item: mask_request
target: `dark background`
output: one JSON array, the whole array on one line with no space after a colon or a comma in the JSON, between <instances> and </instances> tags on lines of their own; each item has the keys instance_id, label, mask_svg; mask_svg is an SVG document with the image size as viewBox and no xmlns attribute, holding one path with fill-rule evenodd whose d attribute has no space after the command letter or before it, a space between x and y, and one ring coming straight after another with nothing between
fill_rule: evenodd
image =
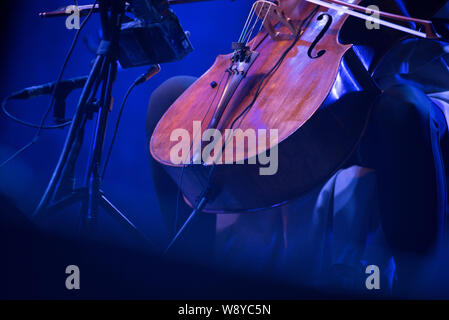
<instances>
[{"instance_id":1,"label":"dark background","mask_svg":"<svg viewBox=\"0 0 449 320\"><path fill-rule=\"evenodd\" d=\"M276 298L301 297L314 298L323 296L308 289L305 296L296 288L292 291L278 284L262 286L259 281L223 274L217 271L185 264L177 265L146 252L127 250L139 246L109 216L100 213L98 237L101 241L93 243L79 243L73 240L77 233L79 210L75 207L48 219L50 232L39 232L31 226L26 218L33 211L44 191L57 160L67 133L65 129L61 130L44 131L37 143L19 157L0 169L0 196L10 198L5 202L0 200L0 255L5 258L0 265L0 274L7 275L0 280L0 298L172 298ZM238 39L253 0L215 0L208 2L172 6L184 29L192 33L190 38L195 50L181 61L162 65L162 71L150 81L137 88L130 97L124 112L117 140L102 188L113 203L120 209L161 249L167 244L168 236L156 199L148 162L150 156L145 131L145 120L149 98L153 90L165 80L178 75L200 76L211 66L217 55L230 53L232 42ZM45 83L56 79L76 31L65 29L65 18L41 19L37 13L73 4L71 1L44 0L40 1L0 1L0 99L25 87ZM82 33L63 78L87 75L94 55L85 44L85 38L95 49L100 32L98 15L94 15ZM0 163L33 138L35 130L10 121L2 115L0 119ZM26 101L13 101L8 106L10 111L21 118L38 123L47 107L50 98L46 96ZM110 118L107 145L110 141L110 134L117 116L117 110L128 86L147 68L120 70L114 90L115 106ZM65 277L64 268L70 264L79 264L81 270L89 270L83 276L88 287L80 293L68 292L63 285ZM68 116L72 116L80 91L76 90L68 100ZM89 143L85 143L81 155L87 157ZM422 4L413 8L426 7L421 1L408 1ZM421 17L420 12L409 12L413 16ZM89 126L86 137L92 133ZM79 1L84 5L90 1Z\"/></svg>"}]
</instances>

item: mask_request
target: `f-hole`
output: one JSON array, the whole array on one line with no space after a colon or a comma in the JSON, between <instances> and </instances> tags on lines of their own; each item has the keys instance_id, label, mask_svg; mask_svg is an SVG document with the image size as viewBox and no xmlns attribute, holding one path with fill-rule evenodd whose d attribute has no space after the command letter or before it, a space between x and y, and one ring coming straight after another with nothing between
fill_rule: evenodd
<instances>
[{"instance_id":1,"label":"f-hole","mask_svg":"<svg viewBox=\"0 0 449 320\"><path fill-rule=\"evenodd\" d=\"M308 50L308 55L311 59L315 59L319 58L325 54L327 52L324 49L317 52L316 56L313 56L312 53L313 50L325 34L330 27L332 23L332 16L326 13L322 13L324 14L320 14L317 18L318 21L321 21L324 17L328 17L325 25L321 31L315 39Z\"/></svg>"}]
</instances>

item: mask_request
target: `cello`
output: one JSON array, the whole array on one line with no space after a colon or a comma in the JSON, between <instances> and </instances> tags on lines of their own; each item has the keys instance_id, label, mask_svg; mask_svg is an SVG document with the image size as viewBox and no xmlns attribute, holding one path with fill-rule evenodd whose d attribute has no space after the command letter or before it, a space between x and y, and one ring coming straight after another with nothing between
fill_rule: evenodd
<instances>
[{"instance_id":1,"label":"cello","mask_svg":"<svg viewBox=\"0 0 449 320\"><path fill-rule=\"evenodd\" d=\"M178 185L186 201L196 212L223 213L252 212L283 204L298 197L331 177L354 153L363 134L371 112L370 102L380 93L371 76L372 68L378 58L362 59L352 45L340 43L340 34L349 15L357 17L392 28L392 24L360 13L367 10L356 0L336 1L302 0L275 2L261 0L255 1L239 40L233 44L234 53L218 56L213 66L178 98L160 120L150 140L150 151L154 159L159 162ZM422 26L425 31L418 31L399 24L395 30L426 38L439 38L429 21L385 13L377 10L379 16L407 23L412 22ZM172 134L181 128L190 138L188 151L184 155L186 161L177 164L172 161L173 150L180 142ZM276 174L262 175L256 161L260 154L278 153ZM211 143L223 142L209 154L209 159L198 157L208 146L193 143L208 130L217 130L222 135L208 136ZM265 130L270 136L256 137L257 143L230 146L229 139L245 141L247 130ZM240 129L228 136L225 130ZM231 162L226 161L227 152L231 154ZM254 19L259 21L260 27L253 23Z\"/></svg>"}]
</instances>

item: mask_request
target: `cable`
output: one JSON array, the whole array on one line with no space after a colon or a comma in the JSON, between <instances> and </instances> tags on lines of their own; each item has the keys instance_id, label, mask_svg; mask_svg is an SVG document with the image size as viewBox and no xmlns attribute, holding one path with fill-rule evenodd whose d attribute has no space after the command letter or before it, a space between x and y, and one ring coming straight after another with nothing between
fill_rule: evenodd
<instances>
[{"instance_id":1,"label":"cable","mask_svg":"<svg viewBox=\"0 0 449 320\"><path fill-rule=\"evenodd\" d=\"M133 90L138 84L136 80L128 89L121 104L118 116L114 130L111 142L104 165L103 170L101 175L102 179L104 178L105 174L111 155L113 147L113 146L115 142L119 127L120 122L124 108L124 107L129 96Z\"/></svg>"},{"instance_id":2,"label":"cable","mask_svg":"<svg viewBox=\"0 0 449 320\"><path fill-rule=\"evenodd\" d=\"M51 95L51 99L47 109L34 136L29 143L28 143L20 149L7 159L0 164L0 169L28 149L39 139L41 132L44 128L44 124L52 108L55 101L55 95L57 91L58 86L62 78L69 60L73 52L77 42L80 34L86 24L94 11L95 6L99 0L95 0L94 4L92 8L82 23L77 31L73 40L70 48L65 58L63 65L59 74ZM3 109L6 104L8 98L4 100ZM68 125L69 123L65 124Z\"/></svg>"},{"instance_id":3,"label":"cable","mask_svg":"<svg viewBox=\"0 0 449 320\"><path fill-rule=\"evenodd\" d=\"M238 120L247 114L247 113L255 103L263 88L263 85L266 79L272 76L277 70L282 63L285 58L290 51L296 44L300 37L302 33L302 28L307 22L317 11L318 7L310 13L303 21L299 28L294 40L291 44L283 53L276 63L264 76L260 81L255 94L252 100L238 115L232 122L229 129L232 129ZM208 190L210 184L216 163L214 162L209 172L207 184L205 190ZM221 151L222 153L226 146L226 140L223 146Z\"/></svg>"},{"instance_id":4,"label":"cable","mask_svg":"<svg viewBox=\"0 0 449 320\"><path fill-rule=\"evenodd\" d=\"M255 94L252 100L238 115L232 122L229 129L232 129L238 120L247 114L256 101L262 90L265 80L273 75L277 70L289 52L296 44L302 34L303 29L302 29L309 20L317 12L319 7L317 6L302 22L295 37L291 44L283 53L276 63L264 76L259 83ZM165 255L178 239L197 214L202 211L208 200L207 198L210 190L211 181L216 167L216 162L214 161L209 170L206 186L200 196L198 201L190 215L171 241L164 252ZM221 151L222 153L226 146L226 140ZM182 186L179 186L178 193L179 195L179 190Z\"/></svg>"},{"instance_id":5,"label":"cable","mask_svg":"<svg viewBox=\"0 0 449 320\"><path fill-rule=\"evenodd\" d=\"M11 99L11 96L6 97L1 104L1 108L5 116L6 116L10 119L20 124L28 127L35 128L43 130L60 129L65 127L71 124L71 120L60 124L55 125L43 126L39 124L32 123L21 119L13 115L7 110L6 105Z\"/></svg>"},{"instance_id":6,"label":"cable","mask_svg":"<svg viewBox=\"0 0 449 320\"><path fill-rule=\"evenodd\" d=\"M147 81L160 71L160 65L152 65L148 71L137 78L128 89L123 99L120 107L118 116L114 130L111 142L103 168L101 176L103 180L111 155L112 151L116 138L118 132L119 126L125 105L129 96L135 87L144 83Z\"/></svg>"},{"instance_id":7,"label":"cable","mask_svg":"<svg viewBox=\"0 0 449 320\"><path fill-rule=\"evenodd\" d=\"M183 180L184 172L186 167L185 163L187 160L187 156L185 157L183 167L182 167L180 176L178 180L178 189L176 199L175 217L174 224L173 229L174 227L174 234L175 236L178 231L179 213L179 203L181 198L182 190L181 191ZM228 80L227 78L226 83L229 79L229 73L225 71L224 71L216 89L214 96L205 113L200 123L204 122L205 119L209 113L210 110L215 100L220 89L225 76L228 75ZM192 150L193 146L193 142L196 138L196 133L194 133L195 135L192 140L188 155Z\"/></svg>"}]
</instances>

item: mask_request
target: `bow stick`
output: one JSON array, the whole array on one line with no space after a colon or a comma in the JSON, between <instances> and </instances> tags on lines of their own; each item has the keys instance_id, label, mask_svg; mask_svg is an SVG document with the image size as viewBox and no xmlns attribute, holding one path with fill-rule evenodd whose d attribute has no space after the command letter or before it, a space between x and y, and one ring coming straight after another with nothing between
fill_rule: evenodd
<instances>
[{"instance_id":1,"label":"bow stick","mask_svg":"<svg viewBox=\"0 0 449 320\"><path fill-rule=\"evenodd\" d=\"M368 8L338 0L328 0L324 1L320 0L305 0L315 4L342 12L355 17L404 32L416 36L429 39L440 39L441 37L437 35L433 29L432 22L428 20L425 20L402 16ZM360 13L360 11L378 14L380 16L400 21L413 22L424 26L425 32L422 32L380 19L375 17Z\"/></svg>"}]
</instances>

